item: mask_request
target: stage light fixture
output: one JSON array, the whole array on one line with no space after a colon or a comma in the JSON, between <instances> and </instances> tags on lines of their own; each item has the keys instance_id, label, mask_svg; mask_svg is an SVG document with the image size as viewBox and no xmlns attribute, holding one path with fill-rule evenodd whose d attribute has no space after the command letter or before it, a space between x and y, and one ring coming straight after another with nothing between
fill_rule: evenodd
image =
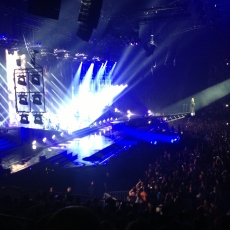
<instances>
[{"instance_id":1,"label":"stage light fixture","mask_svg":"<svg viewBox=\"0 0 230 230\"><path fill-rule=\"evenodd\" d=\"M33 99L33 103L37 105L42 105L41 99L42 95L39 93L35 93L32 95Z\"/></svg>"},{"instance_id":2,"label":"stage light fixture","mask_svg":"<svg viewBox=\"0 0 230 230\"><path fill-rule=\"evenodd\" d=\"M17 78L18 76L18 81L16 82L20 85L25 86L27 85L26 80L26 76L24 75L18 75Z\"/></svg>"},{"instance_id":3,"label":"stage light fixture","mask_svg":"<svg viewBox=\"0 0 230 230\"><path fill-rule=\"evenodd\" d=\"M9 55L14 55L14 50L9 49L8 52Z\"/></svg>"},{"instance_id":4,"label":"stage light fixture","mask_svg":"<svg viewBox=\"0 0 230 230\"><path fill-rule=\"evenodd\" d=\"M40 77L39 73L34 72L36 73L31 73L31 78L32 76L31 80L32 84L36 85L40 85Z\"/></svg>"},{"instance_id":5,"label":"stage light fixture","mask_svg":"<svg viewBox=\"0 0 230 230\"><path fill-rule=\"evenodd\" d=\"M36 60L35 62L36 55L40 52L38 50L30 50L30 55L31 59L30 62L34 67L36 63Z\"/></svg>"},{"instance_id":6,"label":"stage light fixture","mask_svg":"<svg viewBox=\"0 0 230 230\"><path fill-rule=\"evenodd\" d=\"M42 125L43 123L42 118L42 114L34 114L34 122L35 124L39 124Z\"/></svg>"},{"instance_id":7,"label":"stage light fixture","mask_svg":"<svg viewBox=\"0 0 230 230\"><path fill-rule=\"evenodd\" d=\"M20 115L21 117L20 123L23 124L29 124L28 115L29 114L22 114Z\"/></svg>"},{"instance_id":8,"label":"stage light fixture","mask_svg":"<svg viewBox=\"0 0 230 230\"><path fill-rule=\"evenodd\" d=\"M21 67L21 58L17 58L19 59L16 59L16 62L17 66Z\"/></svg>"},{"instance_id":9,"label":"stage light fixture","mask_svg":"<svg viewBox=\"0 0 230 230\"><path fill-rule=\"evenodd\" d=\"M25 93L22 93L18 95L19 99L19 104L24 105L28 105L27 96Z\"/></svg>"},{"instance_id":10,"label":"stage light fixture","mask_svg":"<svg viewBox=\"0 0 230 230\"><path fill-rule=\"evenodd\" d=\"M157 46L157 45L154 40L154 35L151 35L150 41L146 42L143 46L143 47L146 52L146 56L148 57L152 55L154 51Z\"/></svg>"}]
</instances>

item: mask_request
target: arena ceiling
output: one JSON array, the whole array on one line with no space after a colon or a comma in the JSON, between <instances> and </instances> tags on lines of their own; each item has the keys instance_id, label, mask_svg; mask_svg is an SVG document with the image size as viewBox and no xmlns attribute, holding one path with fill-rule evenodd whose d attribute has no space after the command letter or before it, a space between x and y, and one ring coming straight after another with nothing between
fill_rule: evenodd
<instances>
[{"instance_id":1,"label":"arena ceiling","mask_svg":"<svg viewBox=\"0 0 230 230\"><path fill-rule=\"evenodd\" d=\"M83 53L90 57L100 56L101 58L119 60L121 52L126 46L133 42L138 45L142 46L151 39L151 35L154 35L154 42L160 46L170 44L173 40L177 40L187 34L190 38L193 32L204 30L208 28L221 27L229 28L229 3L225 0L184 0L172 1L166 0L152 1L142 0L144 1L132 0L125 1L109 0L104 0L102 7L98 25L92 34L88 42L82 41L76 34L79 26L78 21L78 17L81 6L81 0L62 0L58 21L47 17L39 17L28 13L28 4L29 0L17 0L19 1L10 0L6 1L0 0L0 22L1 20L0 32L1 38L0 43L7 48L16 47L24 47L26 43L32 46L39 46L47 54L52 54L54 49L67 51L69 57Z\"/></svg>"},{"instance_id":2,"label":"arena ceiling","mask_svg":"<svg viewBox=\"0 0 230 230\"><path fill-rule=\"evenodd\" d=\"M88 41L82 40L77 34L79 27L78 18L81 7L81 0L62 0L58 21L47 17L40 17L28 13L28 3L35 0L0 0L0 46L9 49L22 49L27 46L39 50L39 54L51 58L62 58L69 61L82 60L85 56L87 60L97 59L114 61L118 62L113 75L113 83L130 85L126 91L126 97L122 97L122 104L130 108L143 106L145 110L152 107L164 107L199 92L208 87L210 68L221 62L225 64L230 63L230 5L228 0L151 0L128 0L124 1L112 0L103 0L103 3L97 28L93 32ZM153 39L155 50L149 50L148 46Z\"/></svg>"}]
</instances>

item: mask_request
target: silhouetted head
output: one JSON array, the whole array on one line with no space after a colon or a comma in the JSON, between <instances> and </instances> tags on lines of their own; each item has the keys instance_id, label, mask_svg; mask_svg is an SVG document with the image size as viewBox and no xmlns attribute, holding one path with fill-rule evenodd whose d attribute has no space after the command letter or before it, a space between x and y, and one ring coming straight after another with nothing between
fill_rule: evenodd
<instances>
[{"instance_id":1,"label":"silhouetted head","mask_svg":"<svg viewBox=\"0 0 230 230\"><path fill-rule=\"evenodd\" d=\"M85 207L77 206L70 206L65 208L64 208L55 213L50 219L46 227L46 230L96 230L100 230L100 223L96 215L89 209Z\"/></svg>"}]
</instances>

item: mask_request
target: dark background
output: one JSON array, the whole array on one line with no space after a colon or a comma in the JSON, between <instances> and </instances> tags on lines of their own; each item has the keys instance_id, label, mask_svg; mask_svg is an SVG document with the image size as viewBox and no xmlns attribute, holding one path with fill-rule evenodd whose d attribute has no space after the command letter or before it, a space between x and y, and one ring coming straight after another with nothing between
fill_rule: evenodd
<instances>
[{"instance_id":1,"label":"dark background","mask_svg":"<svg viewBox=\"0 0 230 230\"><path fill-rule=\"evenodd\" d=\"M69 63L76 53L85 53L90 61L93 56L98 56L102 60L118 61L113 77L113 84L129 84L128 88L123 96L114 103L121 108L134 110L145 109L161 110L165 107L192 95L208 87L224 80L217 76L212 80L216 68L229 71L229 58L230 49L229 40L230 34L229 11L229 4L227 0L199 0L177 1L162 0L156 1L142 1L134 0L126 1L104 0L97 28L93 32L88 42L82 40L76 35L79 25L77 21L81 4L80 0L62 0L58 20L29 14L32 0L0 1L0 34L10 38L12 42L7 44L1 39L1 46L6 49L13 44L13 47L25 47L25 43L32 45L40 44L40 47L52 53L54 49L66 49L70 55ZM151 8L161 7L165 9L179 6L185 6L183 12L174 12L174 10L164 10L160 18L155 14L149 21L142 22ZM133 28L139 28L139 45L130 47L126 45L127 37L129 37ZM150 34L154 34L154 40L157 45L153 54L147 58L143 45L150 40ZM40 63L47 66L46 62L53 65L54 71L60 71L56 68L61 60L51 55L46 55ZM69 85L73 76L70 71L63 69L66 65L62 64L62 69L65 73L65 82ZM43 1L37 0L38 4Z\"/></svg>"}]
</instances>

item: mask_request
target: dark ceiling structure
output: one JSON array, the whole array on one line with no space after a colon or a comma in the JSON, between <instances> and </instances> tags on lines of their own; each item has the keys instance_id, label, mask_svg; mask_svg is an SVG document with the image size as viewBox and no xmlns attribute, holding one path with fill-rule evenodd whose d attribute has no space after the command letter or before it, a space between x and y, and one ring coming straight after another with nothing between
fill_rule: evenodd
<instances>
[{"instance_id":1,"label":"dark ceiling structure","mask_svg":"<svg viewBox=\"0 0 230 230\"><path fill-rule=\"evenodd\" d=\"M0 33L0 44L7 48L22 47L27 44L31 46L39 46L43 50L43 54L52 54L55 49L68 51L69 56L79 53L86 53L90 56L104 56L104 58L118 59L120 51L127 45L143 45L150 40L150 37L153 33L157 43L169 43L169 39L173 36L191 32L191 31L223 25L224 23L228 26L229 17L226 11L230 8L226 0L225 3L221 0L181 0L171 1L167 0L153 1L122 1L118 2L114 0L95 1L91 0L48 0L17 0L0 1L0 18L1 22Z\"/></svg>"},{"instance_id":2,"label":"dark ceiling structure","mask_svg":"<svg viewBox=\"0 0 230 230\"><path fill-rule=\"evenodd\" d=\"M131 100L125 104L145 106L159 104L165 107L166 103L170 104L201 90L208 86L207 82L210 68L218 62L229 59L230 47L230 5L228 0L160 0L156 1L142 0L129 0L125 1L111 0L57 0L0 0L0 47L11 49L23 49L27 47L38 50L40 56L55 58L61 58L72 61L93 60L106 60L119 62L113 75L116 84L125 82L134 88L133 93L126 94L126 98Z\"/></svg>"}]
</instances>

